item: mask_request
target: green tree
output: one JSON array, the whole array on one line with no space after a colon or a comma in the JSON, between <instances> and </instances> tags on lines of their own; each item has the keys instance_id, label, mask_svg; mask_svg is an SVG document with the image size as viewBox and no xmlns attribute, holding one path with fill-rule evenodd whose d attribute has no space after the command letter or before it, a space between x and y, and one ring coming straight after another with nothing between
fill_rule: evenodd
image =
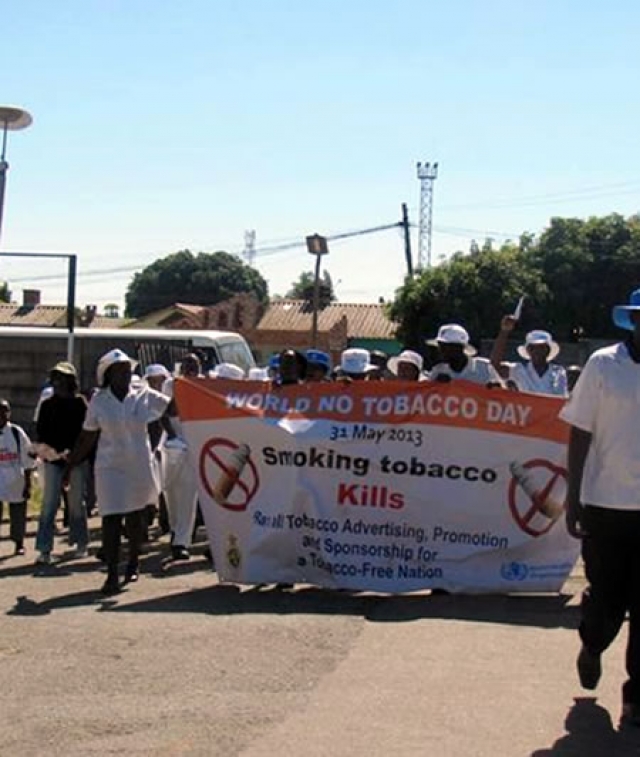
<instances>
[{"instance_id":1,"label":"green tree","mask_svg":"<svg viewBox=\"0 0 640 757\"><path fill-rule=\"evenodd\" d=\"M238 257L224 252L194 254L188 250L184 250L157 260L135 275L125 295L126 315L130 317L139 317L178 302L189 304L213 305L241 292L254 293L262 303L267 301L267 283L259 272L243 263Z\"/></svg>"},{"instance_id":2,"label":"green tree","mask_svg":"<svg viewBox=\"0 0 640 757\"><path fill-rule=\"evenodd\" d=\"M7 281L3 281L5 282L0 283L0 301L2 302L9 303L11 298L11 293L9 290Z\"/></svg>"},{"instance_id":3,"label":"green tree","mask_svg":"<svg viewBox=\"0 0 640 757\"><path fill-rule=\"evenodd\" d=\"M448 261L436 267L424 270L417 279L408 279L396 293L396 297L390 308L390 316L400 324L398 336L406 346L421 349L426 339L435 335L439 326L445 323L454 322L464 325L475 340L495 333L499 327L501 316L512 311L519 297L525 293L536 302L545 303L547 296L547 289L539 271L529 265L526 255L518 245L507 243L496 251L488 244L470 254L457 253Z\"/></svg>"},{"instance_id":4,"label":"green tree","mask_svg":"<svg viewBox=\"0 0 640 757\"><path fill-rule=\"evenodd\" d=\"M314 273L310 271L302 272L297 281L293 282L285 297L291 299L303 299L312 302L314 289ZM332 280L329 272L325 270L322 274L319 284L319 302L322 309L337 299L335 293Z\"/></svg>"}]
</instances>

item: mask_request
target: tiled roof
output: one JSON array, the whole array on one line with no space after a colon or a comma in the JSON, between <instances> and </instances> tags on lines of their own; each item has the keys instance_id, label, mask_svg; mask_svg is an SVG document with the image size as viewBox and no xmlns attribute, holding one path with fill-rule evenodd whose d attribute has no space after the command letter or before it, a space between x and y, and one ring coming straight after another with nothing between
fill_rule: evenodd
<instances>
[{"instance_id":1,"label":"tiled roof","mask_svg":"<svg viewBox=\"0 0 640 757\"><path fill-rule=\"evenodd\" d=\"M98 315L94 316L89 325L89 328L96 329L112 329L123 328L132 322L132 319L124 318L117 318Z\"/></svg>"},{"instance_id":2,"label":"tiled roof","mask_svg":"<svg viewBox=\"0 0 640 757\"><path fill-rule=\"evenodd\" d=\"M53 327L64 321L66 314L66 306L46 305L24 306L13 303L0 303L0 326L28 326L35 327L40 326Z\"/></svg>"},{"instance_id":3,"label":"tiled roof","mask_svg":"<svg viewBox=\"0 0 640 757\"><path fill-rule=\"evenodd\" d=\"M347 338L394 339L397 325L388 318L384 304L351 303L332 303L319 312L318 323L318 331L328 331L344 316L347 320ZM312 321L312 310L308 302L301 300L283 300L272 301L257 327L258 331L307 331L311 329Z\"/></svg>"}]
</instances>

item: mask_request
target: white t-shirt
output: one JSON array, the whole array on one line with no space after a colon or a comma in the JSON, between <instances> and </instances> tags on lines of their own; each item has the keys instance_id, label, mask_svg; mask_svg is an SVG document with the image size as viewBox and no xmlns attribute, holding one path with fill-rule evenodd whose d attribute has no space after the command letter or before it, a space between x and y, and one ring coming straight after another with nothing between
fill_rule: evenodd
<instances>
[{"instance_id":1,"label":"white t-shirt","mask_svg":"<svg viewBox=\"0 0 640 757\"><path fill-rule=\"evenodd\" d=\"M7 502L23 502L24 478L24 470L34 468L34 460L29 454L31 447L31 441L22 428L13 424L7 423L0 431L0 501ZM12 425L17 432L20 440L20 448L19 452L14 434L11 429Z\"/></svg>"},{"instance_id":2,"label":"white t-shirt","mask_svg":"<svg viewBox=\"0 0 640 757\"><path fill-rule=\"evenodd\" d=\"M567 397L568 395L566 370L557 363L548 363L546 372L541 377L529 361L522 363L517 363L510 368L509 378L514 381L520 391L529 393L553 395Z\"/></svg>"},{"instance_id":3,"label":"white t-shirt","mask_svg":"<svg viewBox=\"0 0 640 757\"><path fill-rule=\"evenodd\" d=\"M159 488L146 426L162 416L170 400L166 396L147 387L130 390L123 401L118 400L109 389L100 389L90 401L83 428L88 431L100 431L95 464L97 501L100 514L106 515L130 512L141 509L157 499Z\"/></svg>"},{"instance_id":4,"label":"white t-shirt","mask_svg":"<svg viewBox=\"0 0 640 757\"><path fill-rule=\"evenodd\" d=\"M588 360L569 400L560 413L560 417L569 424L592 434L592 441L585 465L581 488L581 501L585 504L607 508L627 510L640 510L640 449L639 445L640 383L640 365L632 360L625 345L621 343L596 351Z\"/></svg>"},{"instance_id":5,"label":"white t-shirt","mask_svg":"<svg viewBox=\"0 0 640 757\"><path fill-rule=\"evenodd\" d=\"M441 362L433 366L429 376L431 380L436 380L439 375L446 375L450 376L454 379L462 379L485 385L489 382L496 382L502 386L502 381L488 359L479 357L468 357L468 362L464 369L459 372L454 371L447 363Z\"/></svg>"}]
</instances>

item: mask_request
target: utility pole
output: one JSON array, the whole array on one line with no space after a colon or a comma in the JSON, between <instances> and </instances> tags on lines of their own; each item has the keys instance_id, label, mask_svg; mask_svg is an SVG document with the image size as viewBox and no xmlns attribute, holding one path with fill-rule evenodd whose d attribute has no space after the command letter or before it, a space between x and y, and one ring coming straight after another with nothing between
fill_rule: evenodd
<instances>
[{"instance_id":1,"label":"utility pole","mask_svg":"<svg viewBox=\"0 0 640 757\"><path fill-rule=\"evenodd\" d=\"M327 239L321 235L316 234L306 237L306 241L308 252L316 256L316 260L314 282L311 347L315 349L317 345L319 302L320 276L321 258L328 253Z\"/></svg>"},{"instance_id":2,"label":"utility pole","mask_svg":"<svg viewBox=\"0 0 640 757\"><path fill-rule=\"evenodd\" d=\"M403 229L405 253L407 268L407 273L409 277L413 277L413 269L412 258L411 243L410 228L407 204L402 202L402 218L401 225Z\"/></svg>"},{"instance_id":3,"label":"utility pole","mask_svg":"<svg viewBox=\"0 0 640 757\"><path fill-rule=\"evenodd\" d=\"M419 252L418 257L420 270L424 267L431 267L432 218L433 208L433 198L434 182L438 175L438 163L424 163L417 162L417 177L420 181L421 186L420 203L419 240Z\"/></svg>"}]
</instances>

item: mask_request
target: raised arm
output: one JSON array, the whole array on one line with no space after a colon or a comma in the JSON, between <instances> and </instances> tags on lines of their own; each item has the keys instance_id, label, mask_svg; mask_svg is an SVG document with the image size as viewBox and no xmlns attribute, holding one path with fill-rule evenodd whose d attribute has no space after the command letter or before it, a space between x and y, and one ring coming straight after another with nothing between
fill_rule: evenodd
<instances>
[{"instance_id":1,"label":"raised arm","mask_svg":"<svg viewBox=\"0 0 640 757\"><path fill-rule=\"evenodd\" d=\"M494 341L493 347L490 356L491 363L496 371L500 373L500 365L504 359L507 343L510 335L517 323L516 317L509 315L505 315L502 319L499 333Z\"/></svg>"}]
</instances>

